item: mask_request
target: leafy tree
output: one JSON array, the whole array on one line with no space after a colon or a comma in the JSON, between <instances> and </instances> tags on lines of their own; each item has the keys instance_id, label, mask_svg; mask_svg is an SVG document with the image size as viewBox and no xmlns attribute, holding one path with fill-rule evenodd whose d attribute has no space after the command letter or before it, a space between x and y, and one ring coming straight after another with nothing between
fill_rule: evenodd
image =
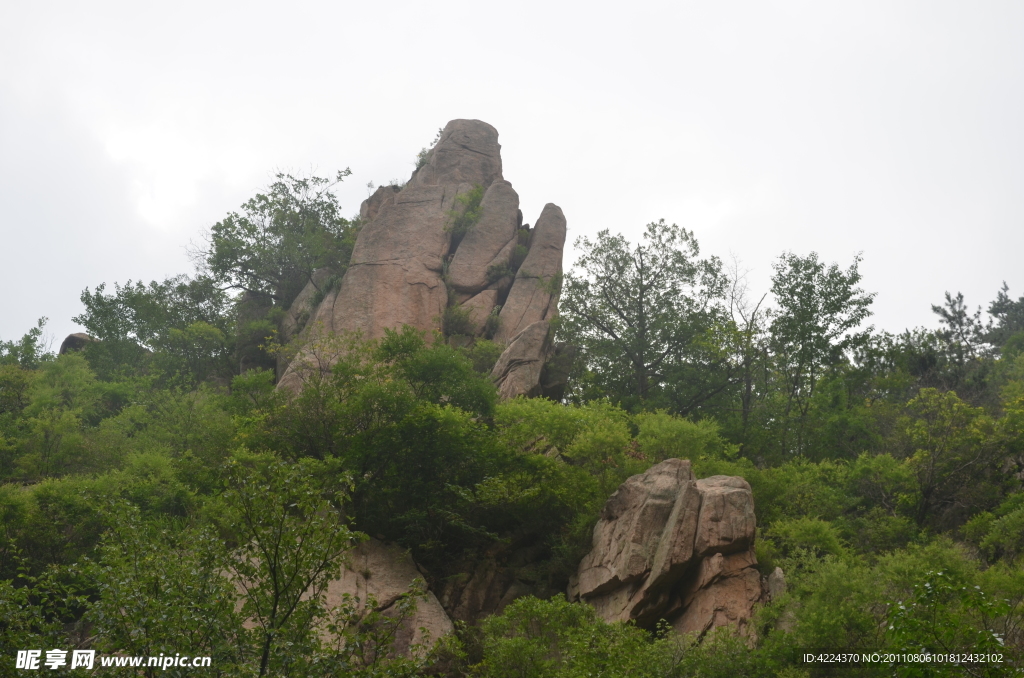
<instances>
[{"instance_id":1,"label":"leafy tree","mask_svg":"<svg viewBox=\"0 0 1024 678\"><path fill-rule=\"evenodd\" d=\"M607 396L629 408L665 407L682 415L693 411L725 389L732 379L728 356L715 333L724 321L723 300L726 282L718 258L700 259L698 243L691 232L663 221L648 224L641 244L633 246L621 235L611 235L606 229L598 233L596 242L582 236L575 244L583 253L575 265L579 272L566 274L562 291L560 337L580 347L585 371L576 385L584 398Z\"/></svg>"},{"instance_id":2,"label":"leafy tree","mask_svg":"<svg viewBox=\"0 0 1024 678\"><path fill-rule=\"evenodd\" d=\"M1024 295L1015 301L1009 296L1009 286L1004 282L994 301L989 305L988 312L995 320L994 327L989 327L986 336L986 341L996 346L1004 347L1013 340L1015 351L1017 352L1024 348L1024 340L1021 336L1024 331Z\"/></svg>"},{"instance_id":3,"label":"leafy tree","mask_svg":"<svg viewBox=\"0 0 1024 678\"><path fill-rule=\"evenodd\" d=\"M106 293L106 284L101 284L92 293L87 287L80 296L86 312L72 319L100 341L88 344L85 353L102 377L109 377L120 371L134 372L147 365L166 372L179 374L196 381L232 373L233 305L231 300L210 277L177 276L161 282L114 284L114 293Z\"/></svg>"},{"instance_id":4,"label":"leafy tree","mask_svg":"<svg viewBox=\"0 0 1024 678\"><path fill-rule=\"evenodd\" d=\"M972 315L965 304L963 294L959 293L954 297L947 291L943 306L932 305L932 311L939 316L941 323L946 326L936 334L946 343L950 354L958 366L963 366L970 360L976 359L982 353L986 335L985 328L981 321L981 310L980 305Z\"/></svg>"},{"instance_id":5,"label":"leafy tree","mask_svg":"<svg viewBox=\"0 0 1024 678\"><path fill-rule=\"evenodd\" d=\"M919 497L913 515L918 524L947 527L964 521L966 513L988 508L997 502L1000 494L999 467L1003 453L993 420L980 408L972 407L951 392L942 393L932 389L922 389L921 394L907 404L905 413L898 421L894 444L897 452L917 479Z\"/></svg>"},{"instance_id":6,"label":"leafy tree","mask_svg":"<svg viewBox=\"0 0 1024 678\"><path fill-rule=\"evenodd\" d=\"M680 659L670 639L652 641L644 630L625 624L608 624L598 619L592 607L553 599L547 602L526 596L510 604L501 615L488 618L483 623L484 660L477 668L483 678L553 678L557 676L606 676L616 678L673 675Z\"/></svg>"},{"instance_id":7,"label":"leafy tree","mask_svg":"<svg viewBox=\"0 0 1024 678\"><path fill-rule=\"evenodd\" d=\"M323 600L328 582L340 576L341 555L355 544L359 535L349 530L340 512L344 479L337 476L337 471L308 458L297 464L288 464L272 457L239 454L229 466L229 489L225 495L229 530L235 532L239 545L230 555L229 565L234 581L246 597L241 613L253 622L252 635L259 659L259 675L303 675L311 652L318 647L317 626L324 616Z\"/></svg>"},{"instance_id":8,"label":"leafy tree","mask_svg":"<svg viewBox=\"0 0 1024 678\"><path fill-rule=\"evenodd\" d=\"M778 442L785 452L803 452L806 420L815 390L821 378L847 363L853 352L868 341L871 329L860 330L861 323L870 315L870 305L875 295L866 293L856 285L862 280L857 266L861 260L858 255L851 266L843 272L837 264L825 265L814 252L805 257L786 252L775 264L771 290L777 305L770 324L770 343L777 375L781 412L773 412L771 416L779 420L783 427L778 433ZM794 424L796 436L793 441L790 428Z\"/></svg>"},{"instance_id":9,"label":"leafy tree","mask_svg":"<svg viewBox=\"0 0 1024 678\"><path fill-rule=\"evenodd\" d=\"M207 247L196 254L217 281L232 288L271 297L277 305L287 307L319 268L328 267L340 276L348 264L358 226L341 216L341 207L331 189L352 173L348 169L338 172L333 180L316 176L298 177L278 172L275 182L244 204L241 213L233 212L212 227Z\"/></svg>"},{"instance_id":10,"label":"leafy tree","mask_svg":"<svg viewBox=\"0 0 1024 678\"><path fill-rule=\"evenodd\" d=\"M192 654L209 656L219 671L227 673L244 658L243 627L235 612L236 591L229 580L223 576L227 563L224 545L210 529L176 529L172 521L144 521L137 507L122 501L113 503L108 510L112 528L103 537L98 563L91 569L99 596L87 615L96 632L95 646L103 652L145 656L170 655L185 650ZM165 670L147 669L147 675L163 675ZM183 675L187 669L172 669L170 675Z\"/></svg>"},{"instance_id":11,"label":"leafy tree","mask_svg":"<svg viewBox=\"0 0 1024 678\"><path fill-rule=\"evenodd\" d=\"M32 328L18 341L12 341L0 342L0 365L17 365L26 369L35 369L43 362L53 359L53 355L43 343L44 339L43 332L48 319L42 316L37 322L36 327Z\"/></svg>"}]
</instances>

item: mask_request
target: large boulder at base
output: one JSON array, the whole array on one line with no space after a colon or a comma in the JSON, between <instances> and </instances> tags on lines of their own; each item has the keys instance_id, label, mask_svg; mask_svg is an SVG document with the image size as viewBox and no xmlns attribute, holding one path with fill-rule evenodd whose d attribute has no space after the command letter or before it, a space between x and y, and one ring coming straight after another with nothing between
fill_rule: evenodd
<instances>
[{"instance_id":1,"label":"large boulder at base","mask_svg":"<svg viewBox=\"0 0 1024 678\"><path fill-rule=\"evenodd\" d=\"M712 628L729 624L745 632L755 604L764 597L754 554L755 525L753 499L749 485L740 477L716 476L696 481L689 460L668 459L625 481L609 499L593 532L592 551L581 561L576 578L570 583L569 598L588 601L606 621L634 620L642 626L653 627L659 619L668 619L679 632L702 635Z\"/></svg>"},{"instance_id":2,"label":"large boulder at base","mask_svg":"<svg viewBox=\"0 0 1024 678\"><path fill-rule=\"evenodd\" d=\"M359 604L364 607L371 596L376 600L376 609L387 615L394 612L394 606L399 596L408 591L415 580L422 578L409 554L398 547L371 539L361 544L348 554L348 561L343 569L341 578L329 583L326 594L326 603L329 610L334 609L341 605L346 594L359 599ZM417 645L422 653L441 637L452 632L454 628L452 622L433 593L428 591L425 597L417 601L416 613L403 623L394 641L393 651L397 654L408 655Z\"/></svg>"},{"instance_id":3,"label":"large boulder at base","mask_svg":"<svg viewBox=\"0 0 1024 678\"><path fill-rule=\"evenodd\" d=\"M549 202L544 208L531 234L529 252L518 270L515 280L499 315L500 324L494 340L500 344L507 344L528 326L540 320L550 320L555 316L562 275L562 256L566 233L566 220L560 208Z\"/></svg>"},{"instance_id":4,"label":"large boulder at base","mask_svg":"<svg viewBox=\"0 0 1024 678\"><path fill-rule=\"evenodd\" d=\"M498 388L499 396L503 399L514 398L521 395L534 396L539 394L541 374L550 349L549 325L547 321L541 320L530 325L512 339L497 361L490 376Z\"/></svg>"},{"instance_id":5,"label":"large boulder at base","mask_svg":"<svg viewBox=\"0 0 1024 678\"><path fill-rule=\"evenodd\" d=\"M310 373L329 368L333 362L312 347L319 337L336 333L357 333L364 339L381 338L386 330L408 325L428 333L441 329L441 320L449 304L463 305L478 335L491 310L501 306L496 339L505 347L532 324L555 317L565 231L565 220L558 206L548 203L531 235L529 251L514 281L510 275L495 281L487 270L508 265L518 243L522 217L516 192L503 177L497 130L479 120L453 120L443 130L438 141L405 186L382 186L363 202L360 212L361 226L348 267L340 283L321 295L307 285L282 324L282 337L300 332L302 347L295 358L281 363L279 388L300 391ZM513 351L514 370L501 369L503 392L540 394L540 368L551 348L547 341L536 344L522 344ZM483 188L479 219L458 242L452 242L450 222L463 206L457 198L477 187ZM324 297L316 310L303 308L313 298ZM525 370L522 361L527 352L532 352L526 362L532 366Z\"/></svg>"}]
</instances>

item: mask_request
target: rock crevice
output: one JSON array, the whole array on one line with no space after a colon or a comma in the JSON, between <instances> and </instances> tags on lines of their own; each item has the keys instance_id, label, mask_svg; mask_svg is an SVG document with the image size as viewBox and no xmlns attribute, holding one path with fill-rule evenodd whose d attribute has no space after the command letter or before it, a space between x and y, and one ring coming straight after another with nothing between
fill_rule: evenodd
<instances>
[{"instance_id":1,"label":"rock crevice","mask_svg":"<svg viewBox=\"0 0 1024 678\"><path fill-rule=\"evenodd\" d=\"M756 568L754 542L756 525L751 486L740 477L718 476L695 480L689 460L667 459L641 474L628 478L608 500L593 533L592 550L582 561L568 592L570 599L589 602L606 622L634 620L642 626L652 627L661 619L667 619L678 632L701 635L718 626L729 625L745 632L755 604L763 598L761 577Z\"/></svg>"}]
</instances>

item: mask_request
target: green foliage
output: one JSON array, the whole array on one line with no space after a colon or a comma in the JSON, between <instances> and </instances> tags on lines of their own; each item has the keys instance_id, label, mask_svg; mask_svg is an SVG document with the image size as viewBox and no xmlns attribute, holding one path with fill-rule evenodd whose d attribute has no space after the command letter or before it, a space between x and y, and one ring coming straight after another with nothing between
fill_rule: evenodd
<instances>
[{"instance_id":1,"label":"green foliage","mask_svg":"<svg viewBox=\"0 0 1024 678\"><path fill-rule=\"evenodd\" d=\"M269 296L280 306L288 307L317 269L326 267L340 274L346 269L354 244L357 225L344 218L332 188L352 173L347 169L337 173L333 180L315 176L301 177L278 173L275 182L244 204L241 213L232 213L212 227L208 247L198 254L218 283L255 294Z\"/></svg>"},{"instance_id":2,"label":"green foliage","mask_svg":"<svg viewBox=\"0 0 1024 678\"><path fill-rule=\"evenodd\" d=\"M330 614L326 626L331 638L322 656L314 663L317 672L330 676L340 675L364 678L417 676L430 665L428 647L424 645L410 645L409 656L395 656L394 648L395 642L417 610L417 601L425 598L427 593L424 581L416 578L410 588L388 604L386 613L380 601L370 593L365 600L344 593L341 602Z\"/></svg>"},{"instance_id":3,"label":"green foliage","mask_svg":"<svg viewBox=\"0 0 1024 678\"><path fill-rule=\"evenodd\" d=\"M43 331L48 320L45 316L38 320L36 327L30 329L20 340L0 342L0 366L17 365L25 369L36 369L44 362L54 357L42 343L43 339Z\"/></svg>"},{"instance_id":4,"label":"green foliage","mask_svg":"<svg viewBox=\"0 0 1024 678\"><path fill-rule=\"evenodd\" d=\"M107 509L111 527L104 535L96 563L90 571L98 593L97 602L90 609L86 619L94 625L94 645L100 652L152 656L181 652L185 647L190 654L210 656L220 672L231 672L241 661L243 627L235 612L236 590L223 574L227 562L223 544L208 528L175 529L173 522L164 520L144 521L139 510L130 504L119 501ZM172 674L184 674L188 670L172 668Z\"/></svg>"},{"instance_id":5,"label":"green foliage","mask_svg":"<svg viewBox=\"0 0 1024 678\"><path fill-rule=\"evenodd\" d=\"M633 246L621 236L601 230L595 242L581 237L575 245L583 252L575 265L579 273L566 274L560 306L562 318L558 337L580 347L585 372L577 383L577 396L585 399L606 396L630 409L662 407L686 416L720 392L729 382L726 356L710 339L724 319L723 300L726 282L718 258L699 259L699 247L692 233L663 221L647 225L643 243Z\"/></svg>"},{"instance_id":6,"label":"green foliage","mask_svg":"<svg viewBox=\"0 0 1024 678\"><path fill-rule=\"evenodd\" d=\"M484 661L476 667L476 674L486 678L543 678L559 676L591 676L626 677L671 675L679 662L672 640L652 640L647 633L633 626L621 624L608 624L599 620L591 606L572 604L556 599L545 601L526 596L514 602L500 615L486 619L483 624Z\"/></svg>"},{"instance_id":7,"label":"green foliage","mask_svg":"<svg viewBox=\"0 0 1024 678\"><path fill-rule=\"evenodd\" d=\"M449 252L454 252L461 241L471 228L476 225L482 215L482 200L484 193L484 188L480 185L476 185L469 191L456 196L455 201L456 207L449 212L448 219L445 229L450 235L450 241Z\"/></svg>"},{"instance_id":8,"label":"green foliage","mask_svg":"<svg viewBox=\"0 0 1024 678\"><path fill-rule=\"evenodd\" d=\"M475 333L475 326L470 317L470 310L456 305L449 305L444 310L441 317L441 330L443 335L447 338L458 335L472 337Z\"/></svg>"},{"instance_id":9,"label":"green foliage","mask_svg":"<svg viewBox=\"0 0 1024 678\"><path fill-rule=\"evenodd\" d=\"M888 618L888 638L898 651L905 653L954 653L966 651L981 654L992 653L1005 654L1004 634L998 630L1000 618L1005 618L1011 611L1010 601L986 595L979 585L969 586L967 581L955 573L927 571L920 582L914 584L913 594L907 599L897 601L890 606ZM934 667L908 664L899 667L895 675L908 678L922 676L961 676L966 668L953 664L945 663ZM1003 665L985 663L970 667L971 676L1005 676Z\"/></svg>"},{"instance_id":10,"label":"green foliage","mask_svg":"<svg viewBox=\"0 0 1024 678\"><path fill-rule=\"evenodd\" d=\"M439 128L436 136L429 147L425 147L420 150L417 155L415 165L415 170L419 170L429 162L430 153L440 140L443 133L443 128Z\"/></svg>"},{"instance_id":11,"label":"green foliage","mask_svg":"<svg viewBox=\"0 0 1024 678\"><path fill-rule=\"evenodd\" d=\"M778 388L780 411L771 413L781 426L775 435L780 454L805 452L807 419L819 381L845 363L853 352L867 343L871 328L859 330L860 325L870 314L869 308L874 296L856 287L861 278L858 268L861 259L858 255L848 270L842 272L836 263L827 266L813 253L805 257L786 252L774 266L776 272L772 278L772 292L778 305L770 324L770 343L781 383Z\"/></svg>"},{"instance_id":12,"label":"green foliage","mask_svg":"<svg viewBox=\"0 0 1024 678\"><path fill-rule=\"evenodd\" d=\"M107 294L105 284L99 285L93 293L87 287L80 296L86 311L73 319L99 341L89 343L84 351L92 366L103 377L110 378L121 372L136 374L147 369L196 381L231 373L234 344L234 323L230 315L232 302L213 278L179 276L160 282L115 284L113 294Z\"/></svg>"},{"instance_id":13,"label":"green foliage","mask_svg":"<svg viewBox=\"0 0 1024 678\"><path fill-rule=\"evenodd\" d=\"M293 466L268 456L237 454L228 467L229 488L224 497L228 519L224 526L233 532L239 546L230 553L228 564L234 585L244 593L243 616L253 622L252 637L258 651L259 675L300 674L317 642L316 627L324 613L323 600L328 582L340 576L340 556L357 542L358 535L348 529L339 510L346 479L336 479L325 487L323 480L331 476L331 468L307 459Z\"/></svg>"},{"instance_id":14,"label":"green foliage","mask_svg":"<svg viewBox=\"0 0 1024 678\"><path fill-rule=\"evenodd\" d=\"M21 572L16 580L0 580L0 647L4 648L3 660L0 664L0 677L6 678L23 675L23 671L15 669L14 652L18 649L63 647L66 641L65 624L73 622L87 603L73 573L61 568L51 568L37 577Z\"/></svg>"},{"instance_id":15,"label":"green foliage","mask_svg":"<svg viewBox=\"0 0 1024 678\"><path fill-rule=\"evenodd\" d=\"M634 420L638 430L636 439L642 453L649 459L656 462L669 458L693 459L708 456L735 456L735 450L726 445L720 436L718 426L714 421L705 419L695 423L683 418L671 415L664 411L657 411L637 415Z\"/></svg>"},{"instance_id":16,"label":"green foliage","mask_svg":"<svg viewBox=\"0 0 1024 678\"><path fill-rule=\"evenodd\" d=\"M843 544L838 532L829 522L816 518L805 516L793 519L784 519L774 522L770 531L770 535L774 540L782 545L784 553L794 553L802 549L810 552L819 557L828 555L841 556L846 553L846 548Z\"/></svg>"},{"instance_id":17,"label":"green foliage","mask_svg":"<svg viewBox=\"0 0 1024 678\"><path fill-rule=\"evenodd\" d=\"M907 403L905 414L898 420L895 443L898 454L905 459L908 467L916 476L919 494L914 516L919 524L947 526L963 519L961 506L987 506L996 502L999 492L997 465L1002 453L992 420L979 408L970 407L951 392L941 393L933 389L923 389L918 397Z\"/></svg>"}]
</instances>

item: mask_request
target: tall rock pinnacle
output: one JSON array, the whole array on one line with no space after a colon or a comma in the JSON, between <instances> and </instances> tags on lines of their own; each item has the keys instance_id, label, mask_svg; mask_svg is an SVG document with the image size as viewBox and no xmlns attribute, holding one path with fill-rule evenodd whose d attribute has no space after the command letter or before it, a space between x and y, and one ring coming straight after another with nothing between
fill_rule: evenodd
<instances>
[{"instance_id":1,"label":"tall rock pinnacle","mask_svg":"<svg viewBox=\"0 0 1024 678\"><path fill-rule=\"evenodd\" d=\"M444 128L437 143L404 186L383 186L362 204L360 215L363 221L347 271L336 289L327 294L317 308L291 309L290 318L309 314L308 332L359 332L366 339L380 338L386 330L408 325L423 331L442 330L442 318L448 317L447 333L491 337L506 350L492 374L503 397L538 394L541 369L552 350L548 323L557 313L557 294L561 276L566 223L559 207L548 203L532 231L522 223L518 194L503 177L497 130L478 120L453 120ZM279 385L290 390L301 390L304 370L329 367L309 350L302 350L283 373ZM462 214L463 232L452 227Z\"/></svg>"}]
</instances>

